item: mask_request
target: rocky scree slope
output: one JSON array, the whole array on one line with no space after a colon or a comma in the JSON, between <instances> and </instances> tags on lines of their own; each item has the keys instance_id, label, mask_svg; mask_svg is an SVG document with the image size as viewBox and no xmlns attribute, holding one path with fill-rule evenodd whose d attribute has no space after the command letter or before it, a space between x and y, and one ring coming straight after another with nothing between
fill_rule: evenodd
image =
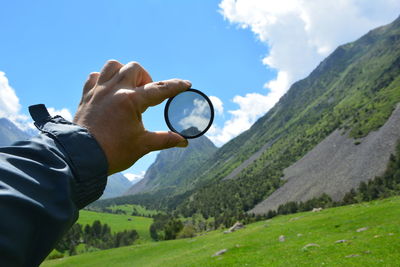
<instances>
[{"instance_id":1,"label":"rocky scree slope","mask_svg":"<svg viewBox=\"0 0 400 267\"><path fill-rule=\"evenodd\" d=\"M383 175L391 154L395 153L396 144L400 138L400 105L398 105L388 121L377 131L370 132L366 137L361 138L356 141L340 130L336 130L310 151L303 158L284 170L284 175L285 184L278 189L270 196L265 200L258 204L250 212L257 214L270 210L276 210L281 205L291 201L304 202L314 197L318 197L323 193L328 194L335 201L341 201L350 188L357 188L361 182L365 182L377 176Z\"/></svg>"}]
</instances>

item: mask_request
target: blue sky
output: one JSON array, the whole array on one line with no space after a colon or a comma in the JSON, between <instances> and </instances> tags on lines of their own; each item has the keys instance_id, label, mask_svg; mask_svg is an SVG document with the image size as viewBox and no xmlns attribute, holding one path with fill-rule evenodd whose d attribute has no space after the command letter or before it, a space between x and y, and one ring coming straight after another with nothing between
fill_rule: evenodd
<instances>
[{"instance_id":1,"label":"blue sky","mask_svg":"<svg viewBox=\"0 0 400 267\"><path fill-rule=\"evenodd\" d=\"M223 18L218 12L218 1L171 1L154 0L150 1L9 1L1 8L0 15L1 40L0 47L0 70L5 72L20 101L23 113L27 113L27 107L32 104L43 103L56 109L67 108L74 114L81 95L82 85L90 71L99 71L106 60L115 58L123 63L138 61L149 71L155 81L177 77L192 80L193 87L220 98L228 109L234 105L230 100L234 95L243 94L252 88L262 89L263 83L275 73L268 70L260 63L266 46L260 42L249 31L238 30ZM145 126L151 130L166 130L162 112L164 105L146 111ZM133 168L134 172L144 171L155 155L146 161ZM222 118L217 116L216 123L221 122Z\"/></svg>"},{"instance_id":2,"label":"blue sky","mask_svg":"<svg viewBox=\"0 0 400 267\"><path fill-rule=\"evenodd\" d=\"M260 64L265 50L265 45L257 41L250 31L239 30L232 26L218 13L218 1L172 1L155 0L151 1L8 1L0 12L0 24L2 39L0 46L0 70L6 73L9 82L18 95L24 114L29 104L42 103L57 109L67 108L74 114L81 95L82 84L91 71L99 71L106 60L115 58L123 63L138 61L149 71L155 81L177 77L191 80L194 88L200 89L207 94L219 97L228 109L234 104L229 101L234 95L243 94L252 88L262 88L264 81L275 74ZM144 118L145 126L151 130L166 130L162 106L148 110ZM143 171L154 156L143 162L144 167L133 168L134 172ZM217 124L223 119L216 117Z\"/></svg>"},{"instance_id":3,"label":"blue sky","mask_svg":"<svg viewBox=\"0 0 400 267\"><path fill-rule=\"evenodd\" d=\"M116 59L124 63L138 60L149 72L155 81L176 77L191 80L194 87L220 99L224 107L216 117L216 122L209 136L216 144L221 145L247 128L258 118L270 109L292 82L307 75L313 68L339 44L353 40L372 28L390 22L399 14L399 5L396 0L364 1L349 0L331 7L337 1L316 1L320 6L313 6L300 0L270 1L195 0L99 1L9 1L1 3L0 14L0 72L4 72L8 82L3 79L3 88L11 87L21 107L11 111L3 107L3 117L27 114L27 107L32 104L43 103L57 110L65 108L74 114L81 95L82 85L90 71L99 71L107 59ZM162 105L147 110L144 116L145 126L150 130L166 130ZM154 161L155 153L137 162L128 172L141 173ZM338 17L339 12L342 16L340 21L335 21Z\"/></svg>"},{"instance_id":4,"label":"blue sky","mask_svg":"<svg viewBox=\"0 0 400 267\"><path fill-rule=\"evenodd\" d=\"M74 112L80 96L82 84L90 72L99 70L107 59L117 59L124 63L134 60L140 62L150 73L155 81L177 77L191 80L194 87L221 98L229 109L229 99L238 94L243 94L251 88L261 88L266 79L273 74L260 63L265 50L265 45L255 39L250 31L240 30L226 22L218 12L218 1L171 1L144 1L10 1L0 11L0 26L2 30L2 40L0 46L0 70L6 73L11 85L16 91L21 103L24 108L33 103L42 102L59 109L65 107ZM145 124L151 129L165 128L162 117L153 115Z\"/></svg>"}]
</instances>

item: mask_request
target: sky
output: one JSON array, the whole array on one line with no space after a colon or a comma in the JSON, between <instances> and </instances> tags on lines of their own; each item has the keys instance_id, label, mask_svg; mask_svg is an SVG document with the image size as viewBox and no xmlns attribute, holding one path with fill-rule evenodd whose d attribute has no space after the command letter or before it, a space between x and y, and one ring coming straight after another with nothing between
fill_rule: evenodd
<instances>
[{"instance_id":1,"label":"sky","mask_svg":"<svg viewBox=\"0 0 400 267\"><path fill-rule=\"evenodd\" d=\"M247 129L271 108L294 82L305 77L327 56L339 45L355 40L371 29L392 22L400 13L400 0L208 0L76 1L40 1L7 1L0 4L0 117L7 117L25 130L32 126L27 110L30 104L45 103L52 113L71 119L79 102L83 83L90 72L99 71L108 59L115 59L123 63L136 61L149 71L154 81L175 78L189 79L195 88L210 96L216 111L215 122L206 135L219 147ZM164 104L147 110L143 117L146 128L150 130L167 130L163 115ZM158 153L150 153L125 172L126 176L133 180L141 177Z\"/></svg>"}]
</instances>

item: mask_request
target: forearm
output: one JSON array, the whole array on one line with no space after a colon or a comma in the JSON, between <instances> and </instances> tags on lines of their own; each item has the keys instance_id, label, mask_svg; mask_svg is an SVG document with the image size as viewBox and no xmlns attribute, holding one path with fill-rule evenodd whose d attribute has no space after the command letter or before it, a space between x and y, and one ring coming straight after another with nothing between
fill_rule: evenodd
<instances>
[{"instance_id":1,"label":"forearm","mask_svg":"<svg viewBox=\"0 0 400 267\"><path fill-rule=\"evenodd\" d=\"M68 122L59 117L51 118L46 110L38 106L30 111L36 125L43 133L41 137L6 148L0 149L0 247L0 266L27 266L38 265L50 251L61 236L77 218L78 210L100 197L105 187L107 174L111 174L128 168L148 152L179 146L184 147L188 145L188 141L177 133L171 132L152 132L145 129L142 120L142 113L149 107L154 106L190 88L191 82L177 79L153 82L147 71L135 61L124 65L114 60L107 62L100 73L91 73L83 88L83 96L74 120L77 125ZM99 143L92 136L86 129L80 126L88 128Z\"/></svg>"},{"instance_id":2,"label":"forearm","mask_svg":"<svg viewBox=\"0 0 400 267\"><path fill-rule=\"evenodd\" d=\"M107 163L104 155L97 143L85 129L70 123L59 117L54 119L47 118L38 123L39 128L45 133L29 141L20 142L10 147L0 148L0 266L36 266L46 257L63 234L76 220L78 216L78 210L100 197L105 187L107 174Z\"/></svg>"}]
</instances>

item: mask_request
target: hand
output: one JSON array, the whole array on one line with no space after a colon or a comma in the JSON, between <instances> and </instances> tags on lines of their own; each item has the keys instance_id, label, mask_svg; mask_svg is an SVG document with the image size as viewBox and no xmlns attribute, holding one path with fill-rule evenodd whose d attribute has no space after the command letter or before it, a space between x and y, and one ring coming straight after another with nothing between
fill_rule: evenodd
<instances>
[{"instance_id":1,"label":"hand","mask_svg":"<svg viewBox=\"0 0 400 267\"><path fill-rule=\"evenodd\" d=\"M99 143L106 155L109 166L108 174L110 175L128 168L144 155L152 151L175 147L186 147L188 144L187 140L178 134L171 132L150 132L145 129L142 120L142 114L148 107L158 105L166 99L190 88L191 82L175 79L157 82L153 82L147 71L137 63L133 62L123 65L117 61L110 59L99 73L91 73L83 88L83 95L74 119L76 124L86 127Z\"/></svg>"}]
</instances>

